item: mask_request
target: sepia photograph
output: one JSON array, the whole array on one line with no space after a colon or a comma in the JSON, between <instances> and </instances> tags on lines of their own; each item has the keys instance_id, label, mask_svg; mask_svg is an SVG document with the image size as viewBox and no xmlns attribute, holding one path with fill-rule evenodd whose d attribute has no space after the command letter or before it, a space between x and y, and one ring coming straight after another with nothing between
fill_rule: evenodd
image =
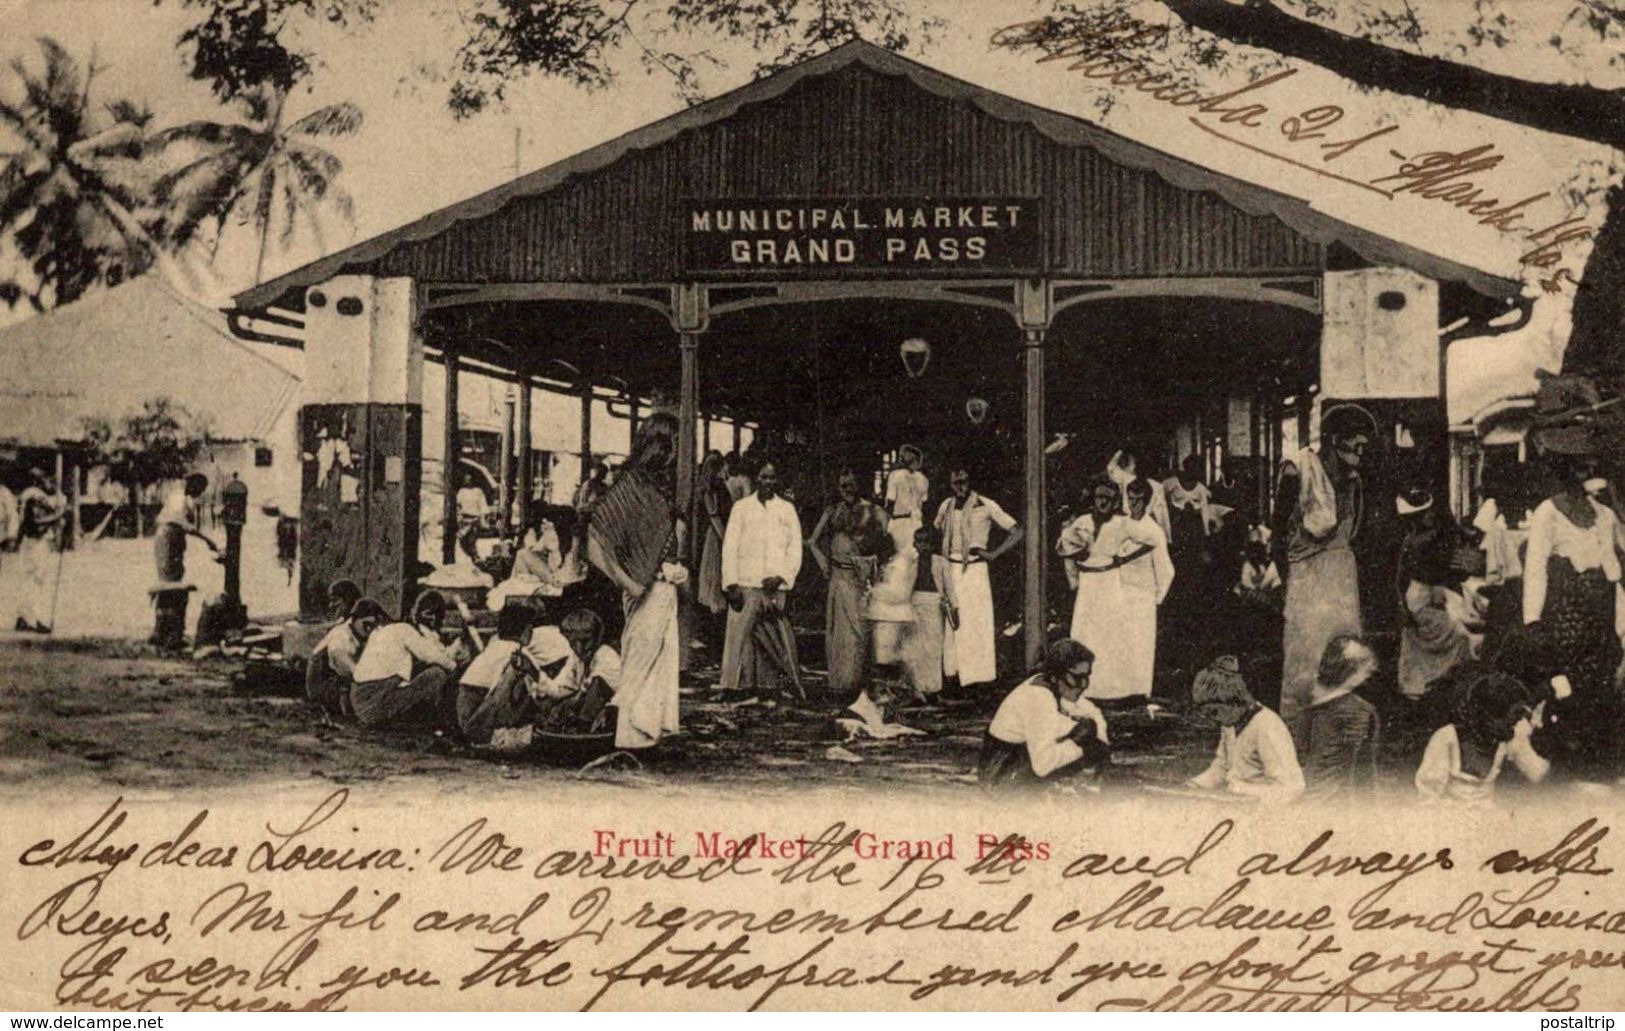
<instances>
[{"instance_id":1,"label":"sepia photograph","mask_svg":"<svg viewBox=\"0 0 1625 1031\"><path fill-rule=\"evenodd\" d=\"M1608 827L1625 801L1625 6L1596 0L4 0L0 16L0 904L7 1010L1189 1010L1598 1012L1625 1008L1625 855Z\"/></svg>"}]
</instances>

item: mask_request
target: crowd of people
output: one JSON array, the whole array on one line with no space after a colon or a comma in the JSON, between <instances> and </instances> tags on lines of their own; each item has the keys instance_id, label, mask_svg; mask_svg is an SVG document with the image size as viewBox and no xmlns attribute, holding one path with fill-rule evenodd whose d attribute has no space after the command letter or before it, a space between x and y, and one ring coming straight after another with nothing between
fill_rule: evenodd
<instances>
[{"instance_id":1,"label":"crowd of people","mask_svg":"<svg viewBox=\"0 0 1625 1031\"><path fill-rule=\"evenodd\" d=\"M1357 545L1373 504L1363 470L1378 427L1361 407L1344 404L1324 413L1319 444L1280 463L1271 513L1240 513L1208 484L1199 455L1160 479L1131 447L1119 447L1077 494L1082 504L1058 522L1054 549L1072 593L1040 666L1001 695L1000 623L990 571L1030 532L979 487L970 462L941 461L949 490L936 498L919 447L899 446L873 499L858 468L841 469L821 510L787 495L780 456L764 448L702 457L688 506L677 503L678 420L662 411L642 421L620 467L592 464L569 505L543 505L507 548L486 599L495 627L462 617L456 636L445 627L454 602L427 580L400 621L345 580L327 586L331 622L306 669L309 700L326 714L367 727L432 727L482 747L533 752L587 740L623 750L647 749L680 729L679 676L710 658L718 663L714 700L732 706L763 698L811 702L874 725L894 697L925 708L967 698L991 712L977 769L989 786L1109 778L1114 723L1156 711L1183 710L1219 728L1213 760L1184 789L1275 802L1369 790L1408 763L1416 792L1434 800L1483 801L1509 766L1525 780L1613 785L1622 772L1620 577L1625 540L1592 436L1563 427L1538 430L1532 443L1554 486L1526 516L1490 497L1470 525L1459 525L1421 484L1402 489L1391 504L1404 537L1392 558L1396 642L1365 626ZM14 543L24 575L16 628L48 632L50 599L41 588L65 505L47 474L35 469L21 494L0 493L0 540ZM187 539L201 539L197 507L208 481L196 474L176 484L156 520L153 643L168 649L185 643ZM822 591L824 694L814 698L792 618L792 597ZM470 562L491 563L477 548L475 499L460 499L459 547ZM800 514L819 511L807 533Z\"/></svg>"}]
</instances>

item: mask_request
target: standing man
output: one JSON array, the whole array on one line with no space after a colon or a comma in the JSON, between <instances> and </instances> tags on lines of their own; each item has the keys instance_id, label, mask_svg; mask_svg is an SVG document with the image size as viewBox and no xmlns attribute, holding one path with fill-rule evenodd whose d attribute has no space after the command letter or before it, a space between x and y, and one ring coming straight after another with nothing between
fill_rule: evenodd
<instances>
[{"instance_id":1,"label":"standing man","mask_svg":"<svg viewBox=\"0 0 1625 1031\"><path fill-rule=\"evenodd\" d=\"M1361 637L1362 627L1358 578L1353 542L1363 515L1363 495L1360 467L1377 428L1365 410L1345 404L1331 408L1322 420L1321 451L1306 449L1295 459L1299 478L1294 508L1289 516L1284 624L1281 717L1290 725L1309 704L1321 658L1329 641L1338 636Z\"/></svg>"},{"instance_id":2,"label":"standing man","mask_svg":"<svg viewBox=\"0 0 1625 1031\"><path fill-rule=\"evenodd\" d=\"M471 563L477 564L479 560L477 545L480 530L487 516L489 508L485 492L477 483L472 473L465 473L461 479L461 485L456 495L459 530L457 541L459 547L468 557Z\"/></svg>"},{"instance_id":3,"label":"standing man","mask_svg":"<svg viewBox=\"0 0 1625 1031\"><path fill-rule=\"evenodd\" d=\"M856 472L846 468L838 477L838 500L825 509L806 544L829 583L826 611L825 647L830 695L843 700L860 691L868 655L869 627L865 612L865 596L876 577L878 564L877 557L885 531L882 509L859 495ZM829 553L827 557L820 547L826 528L829 532Z\"/></svg>"},{"instance_id":4,"label":"standing man","mask_svg":"<svg viewBox=\"0 0 1625 1031\"><path fill-rule=\"evenodd\" d=\"M934 523L943 540L943 553L948 559L953 591L959 606L959 626L946 631L944 645L944 674L950 677L957 675L962 688L996 680L995 624L988 565L1022 540L1023 532L1017 521L995 502L972 491L969 471L962 463L954 466L950 476L951 495L941 504ZM988 551L990 527L995 524L1006 534L997 548Z\"/></svg>"},{"instance_id":5,"label":"standing man","mask_svg":"<svg viewBox=\"0 0 1625 1031\"><path fill-rule=\"evenodd\" d=\"M158 515L154 539L156 582L149 590L156 608L155 627L150 642L160 650L179 651L185 647L185 626L189 595L197 587L186 581L185 566L186 537L196 537L218 555L218 546L199 531L199 500L208 487L207 477L200 473L191 473L180 486L169 493Z\"/></svg>"},{"instance_id":6,"label":"standing man","mask_svg":"<svg viewBox=\"0 0 1625 1031\"><path fill-rule=\"evenodd\" d=\"M723 544L722 579L729 609L724 646L721 687L726 694L776 689L788 681L800 691L796 643L786 610L786 593L793 589L802 562L803 534L795 508L778 494L778 471L772 461L764 461L754 477L756 492L739 500L731 510Z\"/></svg>"},{"instance_id":7,"label":"standing man","mask_svg":"<svg viewBox=\"0 0 1625 1031\"><path fill-rule=\"evenodd\" d=\"M20 517L16 495L10 488L8 481L12 472L11 467L0 468L0 554L12 550L16 542L20 529Z\"/></svg>"},{"instance_id":8,"label":"standing man","mask_svg":"<svg viewBox=\"0 0 1625 1031\"><path fill-rule=\"evenodd\" d=\"M19 526L18 552L22 575L16 629L43 634L51 633L53 594L59 569L56 555L60 542L58 535L66 505L54 482L43 470L36 467L30 470L29 485L18 498Z\"/></svg>"}]
</instances>

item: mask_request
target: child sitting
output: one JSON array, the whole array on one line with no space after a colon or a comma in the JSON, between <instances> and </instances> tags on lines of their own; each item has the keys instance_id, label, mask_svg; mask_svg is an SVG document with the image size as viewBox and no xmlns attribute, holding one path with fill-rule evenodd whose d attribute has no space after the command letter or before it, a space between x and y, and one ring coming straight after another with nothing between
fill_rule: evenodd
<instances>
[{"instance_id":1,"label":"child sitting","mask_svg":"<svg viewBox=\"0 0 1625 1031\"><path fill-rule=\"evenodd\" d=\"M1292 737L1279 715L1259 704L1246 687L1237 658L1223 655L1196 676L1191 697L1197 712L1220 725L1221 732L1214 759L1206 770L1189 781L1190 786L1205 790L1220 790L1273 803L1291 802L1304 792L1305 784Z\"/></svg>"},{"instance_id":2,"label":"child sitting","mask_svg":"<svg viewBox=\"0 0 1625 1031\"><path fill-rule=\"evenodd\" d=\"M522 603L510 603L499 611L495 638L470 663L460 680L457 698L458 725L470 743L486 743L497 725L506 725L507 717L523 715L514 711L524 699L521 681L523 670L515 661L520 652L530 641L536 613L530 606Z\"/></svg>"},{"instance_id":3,"label":"child sitting","mask_svg":"<svg viewBox=\"0 0 1625 1031\"><path fill-rule=\"evenodd\" d=\"M306 667L306 698L331 718L353 717L349 698L357 662L373 630L389 621L387 614L379 603L369 597L354 601L347 617L332 628L316 647Z\"/></svg>"},{"instance_id":4,"label":"child sitting","mask_svg":"<svg viewBox=\"0 0 1625 1031\"><path fill-rule=\"evenodd\" d=\"M1550 773L1550 763L1536 752L1530 740L1540 721L1541 704L1522 682L1504 673L1491 671L1478 674L1462 685L1453 719L1432 734L1414 778L1416 787L1423 800L1435 803L1457 803L1471 806L1486 805L1492 800L1495 784L1505 763L1510 760L1529 782L1538 783Z\"/></svg>"},{"instance_id":5,"label":"child sitting","mask_svg":"<svg viewBox=\"0 0 1625 1031\"><path fill-rule=\"evenodd\" d=\"M1324 799L1355 790L1369 790L1375 786L1380 721L1374 705L1354 692L1377 672L1377 659L1369 645L1357 638L1341 634L1330 641L1324 651L1309 703L1299 717L1294 732L1310 797Z\"/></svg>"},{"instance_id":6,"label":"child sitting","mask_svg":"<svg viewBox=\"0 0 1625 1031\"><path fill-rule=\"evenodd\" d=\"M1268 544L1260 538L1247 542L1238 582L1232 592L1251 606L1276 612L1281 610L1283 602L1283 585L1277 568L1270 555Z\"/></svg>"}]
</instances>

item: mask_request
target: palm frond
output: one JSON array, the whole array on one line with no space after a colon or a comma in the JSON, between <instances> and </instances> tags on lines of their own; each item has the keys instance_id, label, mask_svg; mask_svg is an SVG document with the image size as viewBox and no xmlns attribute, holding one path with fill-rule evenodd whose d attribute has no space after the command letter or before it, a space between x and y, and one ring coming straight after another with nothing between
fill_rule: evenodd
<instances>
[{"instance_id":1,"label":"palm frond","mask_svg":"<svg viewBox=\"0 0 1625 1031\"><path fill-rule=\"evenodd\" d=\"M360 129L364 119L363 111L355 103L342 102L323 107L303 116L288 126L285 136L304 135L323 137L343 137L352 135Z\"/></svg>"}]
</instances>

